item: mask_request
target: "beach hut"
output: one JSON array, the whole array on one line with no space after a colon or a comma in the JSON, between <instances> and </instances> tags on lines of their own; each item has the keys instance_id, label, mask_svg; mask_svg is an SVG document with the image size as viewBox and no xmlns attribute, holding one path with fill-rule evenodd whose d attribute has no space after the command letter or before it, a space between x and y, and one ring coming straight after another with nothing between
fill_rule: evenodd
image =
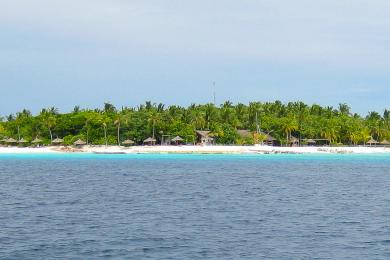
<instances>
[{"instance_id":1,"label":"beach hut","mask_svg":"<svg viewBox=\"0 0 390 260\"><path fill-rule=\"evenodd\" d=\"M21 145L24 145L29 142L23 138L22 138L17 142Z\"/></svg>"},{"instance_id":2,"label":"beach hut","mask_svg":"<svg viewBox=\"0 0 390 260\"><path fill-rule=\"evenodd\" d=\"M133 140L127 139L121 143L124 145L127 146L133 145L135 142Z\"/></svg>"},{"instance_id":3,"label":"beach hut","mask_svg":"<svg viewBox=\"0 0 390 260\"><path fill-rule=\"evenodd\" d=\"M197 138L197 142L198 144L207 145L212 145L214 142L214 137L213 139L210 135L210 131L206 131L198 130L196 132Z\"/></svg>"},{"instance_id":4,"label":"beach hut","mask_svg":"<svg viewBox=\"0 0 390 260\"><path fill-rule=\"evenodd\" d=\"M150 137L148 138L143 141L144 145L155 145L156 141L157 140L151 137Z\"/></svg>"},{"instance_id":5,"label":"beach hut","mask_svg":"<svg viewBox=\"0 0 390 260\"><path fill-rule=\"evenodd\" d=\"M371 137L371 139L366 143L371 146L374 145L376 146L379 142L374 139Z\"/></svg>"},{"instance_id":6,"label":"beach hut","mask_svg":"<svg viewBox=\"0 0 390 260\"><path fill-rule=\"evenodd\" d=\"M1 142L5 144L6 144L8 139L9 138L5 137L0 141Z\"/></svg>"},{"instance_id":7,"label":"beach hut","mask_svg":"<svg viewBox=\"0 0 390 260\"><path fill-rule=\"evenodd\" d=\"M42 140L36 137L31 143L36 144L42 143Z\"/></svg>"},{"instance_id":8,"label":"beach hut","mask_svg":"<svg viewBox=\"0 0 390 260\"><path fill-rule=\"evenodd\" d=\"M298 146L299 144L299 139L293 136L292 135L289 139L289 145L294 146Z\"/></svg>"},{"instance_id":9,"label":"beach hut","mask_svg":"<svg viewBox=\"0 0 390 260\"><path fill-rule=\"evenodd\" d=\"M173 142L177 145L178 145L184 141L184 139L179 136L174 137L171 141L172 142Z\"/></svg>"},{"instance_id":10,"label":"beach hut","mask_svg":"<svg viewBox=\"0 0 390 260\"><path fill-rule=\"evenodd\" d=\"M65 141L64 140L57 137L58 138L55 138L52 142L52 144L57 145L61 144Z\"/></svg>"},{"instance_id":11,"label":"beach hut","mask_svg":"<svg viewBox=\"0 0 390 260\"><path fill-rule=\"evenodd\" d=\"M385 146L389 146L390 144L390 142L385 139L386 140L381 141L380 144Z\"/></svg>"},{"instance_id":12,"label":"beach hut","mask_svg":"<svg viewBox=\"0 0 390 260\"><path fill-rule=\"evenodd\" d=\"M266 139L264 140L264 144L271 146L275 146L277 142L277 139L268 134L264 134L266 135Z\"/></svg>"},{"instance_id":13,"label":"beach hut","mask_svg":"<svg viewBox=\"0 0 390 260\"><path fill-rule=\"evenodd\" d=\"M14 144L19 142L18 141L12 138L8 138L6 141L6 143L10 144Z\"/></svg>"},{"instance_id":14,"label":"beach hut","mask_svg":"<svg viewBox=\"0 0 390 260\"><path fill-rule=\"evenodd\" d=\"M79 139L73 143L75 146L81 146L86 145L86 142L80 139Z\"/></svg>"},{"instance_id":15,"label":"beach hut","mask_svg":"<svg viewBox=\"0 0 390 260\"><path fill-rule=\"evenodd\" d=\"M42 143L42 140L36 137L31 143L35 146L39 146L40 143Z\"/></svg>"}]
</instances>

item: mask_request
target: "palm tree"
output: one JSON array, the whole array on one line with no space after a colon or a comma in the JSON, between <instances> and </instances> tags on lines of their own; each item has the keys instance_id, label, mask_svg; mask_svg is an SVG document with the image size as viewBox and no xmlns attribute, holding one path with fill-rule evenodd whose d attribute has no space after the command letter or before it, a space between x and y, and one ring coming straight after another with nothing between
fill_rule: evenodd
<instances>
[{"instance_id":1,"label":"palm tree","mask_svg":"<svg viewBox=\"0 0 390 260\"><path fill-rule=\"evenodd\" d=\"M211 124L216 120L217 112L216 107L211 103L205 105L205 112L204 117L206 124L207 129L210 129Z\"/></svg>"},{"instance_id":2,"label":"palm tree","mask_svg":"<svg viewBox=\"0 0 390 260\"><path fill-rule=\"evenodd\" d=\"M114 124L117 128L117 138L118 146L120 146L120 132L121 126L123 123L127 123L129 119L129 114L117 114L115 119Z\"/></svg>"},{"instance_id":3,"label":"palm tree","mask_svg":"<svg viewBox=\"0 0 390 260\"><path fill-rule=\"evenodd\" d=\"M341 114L344 115L350 115L350 110L351 108L345 103L340 103L339 105L339 109L338 109Z\"/></svg>"},{"instance_id":4,"label":"palm tree","mask_svg":"<svg viewBox=\"0 0 390 260\"><path fill-rule=\"evenodd\" d=\"M53 107L49 109L42 109L40 115L41 118L43 123L48 129L50 136L51 144L53 140L52 128L53 129L56 124L56 116L55 118L56 109Z\"/></svg>"},{"instance_id":5,"label":"palm tree","mask_svg":"<svg viewBox=\"0 0 390 260\"><path fill-rule=\"evenodd\" d=\"M291 133L299 128L298 127L298 126L295 118L287 117L282 120L282 126L281 124L282 130L286 136L286 144L288 144L291 137Z\"/></svg>"},{"instance_id":6,"label":"palm tree","mask_svg":"<svg viewBox=\"0 0 390 260\"><path fill-rule=\"evenodd\" d=\"M153 110L150 112L149 113L149 118L148 120L151 124L152 122L152 138L155 139L155 128L156 124L160 119L160 114L157 112Z\"/></svg>"},{"instance_id":7,"label":"palm tree","mask_svg":"<svg viewBox=\"0 0 390 260\"><path fill-rule=\"evenodd\" d=\"M98 119L99 124L103 127L105 143L105 146L108 146L107 132L107 128L109 121L110 118L104 113L100 115Z\"/></svg>"},{"instance_id":8,"label":"palm tree","mask_svg":"<svg viewBox=\"0 0 390 260\"><path fill-rule=\"evenodd\" d=\"M85 115L85 124L84 126L86 130L86 143L88 146L89 142L89 133L91 121L92 122L94 121L96 117L95 113L91 112L92 111L87 111Z\"/></svg>"}]
</instances>

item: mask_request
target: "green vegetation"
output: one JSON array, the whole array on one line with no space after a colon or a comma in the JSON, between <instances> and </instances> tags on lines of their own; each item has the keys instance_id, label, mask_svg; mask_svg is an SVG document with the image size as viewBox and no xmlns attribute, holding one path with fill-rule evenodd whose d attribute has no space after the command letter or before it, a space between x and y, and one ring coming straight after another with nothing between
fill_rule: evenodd
<instances>
[{"instance_id":1,"label":"green vegetation","mask_svg":"<svg viewBox=\"0 0 390 260\"><path fill-rule=\"evenodd\" d=\"M364 118L357 114L352 114L347 104L341 104L336 108L316 105L309 106L301 102L292 102L285 104L279 101L263 103L257 102L252 102L246 105L240 103L235 105L228 101L217 107L212 104L198 105L194 104L186 108L177 106L166 107L162 104L154 104L148 102L135 108L125 107L119 110L107 102L102 109L81 109L77 105L71 113L60 114L56 108L43 109L38 115L33 116L27 109L0 120L0 138L13 138L17 140L23 139L30 141L37 137L43 140L44 144L50 144L55 137L63 138L66 144L71 144L79 138L90 144L106 144L115 145L126 139L132 139L138 144L148 137L155 137L159 143L163 135L181 136L188 142L192 142L195 138L195 130L210 130L217 143L224 144L248 144L259 142L265 138L257 129L258 125L262 132L270 134L282 144L286 144L292 136L302 139L310 139L321 138L328 139L333 145L342 144L351 145L364 144L372 138L379 141L390 140L390 111L386 109L382 115L377 112L370 112ZM243 137L237 133L236 129L247 129L260 134L254 134L253 138Z\"/></svg>"}]
</instances>

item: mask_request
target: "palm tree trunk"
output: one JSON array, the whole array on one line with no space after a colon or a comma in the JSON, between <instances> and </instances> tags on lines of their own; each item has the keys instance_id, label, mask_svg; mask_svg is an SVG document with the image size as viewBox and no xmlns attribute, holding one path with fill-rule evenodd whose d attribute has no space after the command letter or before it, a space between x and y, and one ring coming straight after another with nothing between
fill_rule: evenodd
<instances>
[{"instance_id":1,"label":"palm tree trunk","mask_svg":"<svg viewBox=\"0 0 390 260\"><path fill-rule=\"evenodd\" d=\"M89 130L87 127L86 138L86 143L88 146L89 140Z\"/></svg>"},{"instance_id":2,"label":"palm tree trunk","mask_svg":"<svg viewBox=\"0 0 390 260\"><path fill-rule=\"evenodd\" d=\"M21 127L17 126L18 135L18 139L20 142L20 128Z\"/></svg>"},{"instance_id":3,"label":"palm tree trunk","mask_svg":"<svg viewBox=\"0 0 390 260\"><path fill-rule=\"evenodd\" d=\"M289 139L289 135L287 131L286 133L286 146L288 146Z\"/></svg>"},{"instance_id":4,"label":"palm tree trunk","mask_svg":"<svg viewBox=\"0 0 390 260\"><path fill-rule=\"evenodd\" d=\"M106 127L104 127L105 143L106 148L108 144L107 139L107 134Z\"/></svg>"},{"instance_id":5,"label":"palm tree trunk","mask_svg":"<svg viewBox=\"0 0 390 260\"><path fill-rule=\"evenodd\" d=\"M52 144L53 138L51 128L48 128L49 130L51 141Z\"/></svg>"},{"instance_id":6,"label":"palm tree trunk","mask_svg":"<svg viewBox=\"0 0 390 260\"><path fill-rule=\"evenodd\" d=\"M153 120L153 130L152 137L154 140L155 136L155 120Z\"/></svg>"},{"instance_id":7,"label":"palm tree trunk","mask_svg":"<svg viewBox=\"0 0 390 260\"><path fill-rule=\"evenodd\" d=\"M120 146L120 124L119 122L117 129L117 136L118 146Z\"/></svg>"}]
</instances>

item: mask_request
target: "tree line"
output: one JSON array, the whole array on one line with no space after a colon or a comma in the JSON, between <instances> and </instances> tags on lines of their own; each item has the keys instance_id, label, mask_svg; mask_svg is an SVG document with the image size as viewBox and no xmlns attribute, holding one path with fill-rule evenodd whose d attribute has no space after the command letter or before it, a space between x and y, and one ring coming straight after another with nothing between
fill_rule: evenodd
<instances>
[{"instance_id":1,"label":"tree line","mask_svg":"<svg viewBox=\"0 0 390 260\"><path fill-rule=\"evenodd\" d=\"M188 142L195 141L195 130L209 130L217 144L251 144L261 142L268 134L279 140L281 144L287 144L290 137L295 137L301 140L308 139L327 139L333 145L341 144L352 145L364 144L371 139L381 141L390 139L390 111L386 109L383 113L373 111L364 117L351 111L350 107L346 104L341 104L337 107L315 105L308 105L302 102L294 102L284 103L280 101L270 102L251 102L247 104L237 104L227 101L218 106L211 104L193 104L187 107L173 105L167 106L148 101L136 107L123 107L119 109L109 103L105 103L102 108L94 109L82 109L77 105L70 113L59 113L55 107L42 109L39 114L33 116L30 111L25 109L17 113L0 118L0 138L13 138L17 140L23 139L29 141L39 137L46 144L50 144L54 138L63 138L65 144L72 144L76 139L81 139L90 144L98 145L105 144L112 145L119 144L126 139L130 139L140 144L148 137L154 137L159 142L163 136L180 136ZM238 134L238 129L246 129L256 133L251 137L243 137Z\"/></svg>"}]
</instances>

